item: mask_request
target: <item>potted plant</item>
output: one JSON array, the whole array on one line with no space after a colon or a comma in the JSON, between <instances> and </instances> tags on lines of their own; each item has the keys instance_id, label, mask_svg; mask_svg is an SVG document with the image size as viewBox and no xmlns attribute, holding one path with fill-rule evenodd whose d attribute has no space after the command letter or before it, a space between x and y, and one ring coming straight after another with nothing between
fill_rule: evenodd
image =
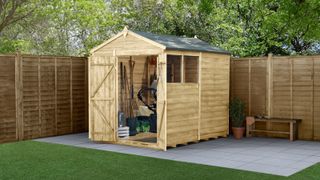
<instances>
[{"instance_id":1,"label":"potted plant","mask_svg":"<svg viewBox=\"0 0 320 180\"><path fill-rule=\"evenodd\" d=\"M231 121L232 130L233 134L236 139L241 139L243 136L245 129L244 125L245 115L245 103L238 98L235 98L231 100L229 108L229 114Z\"/></svg>"}]
</instances>

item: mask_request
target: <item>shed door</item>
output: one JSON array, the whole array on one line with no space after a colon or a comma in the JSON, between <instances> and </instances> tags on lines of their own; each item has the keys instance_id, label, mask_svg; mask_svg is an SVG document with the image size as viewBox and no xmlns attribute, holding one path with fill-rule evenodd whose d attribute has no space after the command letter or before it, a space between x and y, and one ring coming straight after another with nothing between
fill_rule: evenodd
<instances>
[{"instance_id":1,"label":"shed door","mask_svg":"<svg viewBox=\"0 0 320 180\"><path fill-rule=\"evenodd\" d=\"M89 106L90 120L89 138L95 141L115 141L116 139L115 126L116 128L116 63L116 58L108 56L92 56L90 59L90 71L89 69L90 74L89 81L90 87L90 91L89 98L90 102Z\"/></svg>"},{"instance_id":2,"label":"shed door","mask_svg":"<svg viewBox=\"0 0 320 180\"><path fill-rule=\"evenodd\" d=\"M167 134L166 125L167 121L166 104L166 90L167 92L166 85L167 76L166 61L166 54L160 54L158 58L157 71L158 75L157 96L157 130L158 134L157 139L158 147L164 150L166 150L167 144Z\"/></svg>"}]
</instances>

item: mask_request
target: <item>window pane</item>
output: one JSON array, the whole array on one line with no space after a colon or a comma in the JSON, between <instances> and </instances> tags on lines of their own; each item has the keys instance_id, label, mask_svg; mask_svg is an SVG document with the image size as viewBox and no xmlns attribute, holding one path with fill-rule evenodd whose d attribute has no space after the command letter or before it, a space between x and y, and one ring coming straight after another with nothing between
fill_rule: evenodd
<instances>
[{"instance_id":1,"label":"window pane","mask_svg":"<svg viewBox=\"0 0 320 180\"><path fill-rule=\"evenodd\" d=\"M198 65L198 57L194 56L184 56L184 70L185 82L188 83L198 83Z\"/></svg>"},{"instance_id":2,"label":"window pane","mask_svg":"<svg viewBox=\"0 0 320 180\"><path fill-rule=\"evenodd\" d=\"M180 83L181 81L181 56L173 55L168 55L167 58L167 82L170 83Z\"/></svg>"}]
</instances>

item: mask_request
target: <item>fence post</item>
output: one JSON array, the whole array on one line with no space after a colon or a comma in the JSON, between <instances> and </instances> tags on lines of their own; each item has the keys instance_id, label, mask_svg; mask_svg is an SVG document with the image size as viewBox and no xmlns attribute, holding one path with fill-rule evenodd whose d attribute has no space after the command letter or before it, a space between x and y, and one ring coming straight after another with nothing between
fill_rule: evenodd
<instances>
[{"instance_id":1,"label":"fence post","mask_svg":"<svg viewBox=\"0 0 320 180\"><path fill-rule=\"evenodd\" d=\"M293 94L293 59L291 58L289 58L290 68L290 118L293 118L294 117L293 106L293 97L294 99Z\"/></svg>"},{"instance_id":2,"label":"fence post","mask_svg":"<svg viewBox=\"0 0 320 180\"><path fill-rule=\"evenodd\" d=\"M74 133L73 122L73 88L72 90L73 86L73 77L72 79L73 73L72 74L73 70L73 66L72 57L70 57L70 119L71 133Z\"/></svg>"},{"instance_id":3,"label":"fence post","mask_svg":"<svg viewBox=\"0 0 320 180\"><path fill-rule=\"evenodd\" d=\"M88 83L88 65L89 61L88 63L88 58L86 58L84 59L85 63L85 122L86 120L85 126L85 130L88 131L88 118L89 120L88 113L88 86L89 88Z\"/></svg>"},{"instance_id":4,"label":"fence post","mask_svg":"<svg viewBox=\"0 0 320 180\"><path fill-rule=\"evenodd\" d=\"M315 109L314 111L315 103L315 79L314 81L315 77L314 78L315 74L315 59L313 56L312 61L312 140L316 140L315 137L315 111L314 113Z\"/></svg>"},{"instance_id":5,"label":"fence post","mask_svg":"<svg viewBox=\"0 0 320 180\"><path fill-rule=\"evenodd\" d=\"M57 67L58 69L57 64L57 59L55 56L54 63L54 73L55 85L55 89L54 87L55 91L54 93L55 95L55 133L57 136L59 132L58 129L58 108L57 104L58 100L57 101L58 85L58 77L57 73L58 73Z\"/></svg>"},{"instance_id":6,"label":"fence post","mask_svg":"<svg viewBox=\"0 0 320 180\"><path fill-rule=\"evenodd\" d=\"M23 138L22 129L23 125L22 106L22 73L21 69L22 65L22 61L20 52L17 52L15 56L15 92L16 110L16 140L22 140Z\"/></svg>"},{"instance_id":7,"label":"fence post","mask_svg":"<svg viewBox=\"0 0 320 180\"><path fill-rule=\"evenodd\" d=\"M272 58L273 54L271 53L269 53L267 59L267 64L266 81L266 100L267 104L266 108L267 108L266 112L268 117L271 117L273 113L272 112L272 108L273 98L272 100L273 94L273 62Z\"/></svg>"},{"instance_id":8,"label":"fence post","mask_svg":"<svg viewBox=\"0 0 320 180\"><path fill-rule=\"evenodd\" d=\"M248 112L249 116L253 115L251 113L251 92L252 94L251 87L251 60L249 57L248 62Z\"/></svg>"}]
</instances>

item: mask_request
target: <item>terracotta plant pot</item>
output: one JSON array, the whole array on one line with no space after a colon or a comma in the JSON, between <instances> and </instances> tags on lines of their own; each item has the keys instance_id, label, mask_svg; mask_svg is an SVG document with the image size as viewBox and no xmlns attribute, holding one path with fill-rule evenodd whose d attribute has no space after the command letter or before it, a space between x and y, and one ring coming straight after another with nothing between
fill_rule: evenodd
<instances>
[{"instance_id":1,"label":"terracotta plant pot","mask_svg":"<svg viewBox=\"0 0 320 180\"><path fill-rule=\"evenodd\" d=\"M235 138L237 139L241 139L243 137L245 130L245 128L243 127L232 127L232 131Z\"/></svg>"}]
</instances>

